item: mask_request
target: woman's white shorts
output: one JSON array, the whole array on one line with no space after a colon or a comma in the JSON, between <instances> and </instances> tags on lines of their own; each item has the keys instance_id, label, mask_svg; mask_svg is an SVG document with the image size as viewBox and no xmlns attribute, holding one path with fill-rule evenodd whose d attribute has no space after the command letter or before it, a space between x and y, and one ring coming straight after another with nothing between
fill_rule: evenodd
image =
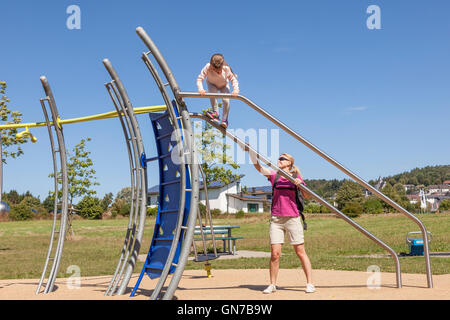
<instances>
[{"instance_id":1,"label":"woman's white shorts","mask_svg":"<svg viewBox=\"0 0 450 320\"><path fill-rule=\"evenodd\" d=\"M300 222L300 217L286 217L272 216L270 223L270 244L284 244L285 237L285 233L287 233L290 244L293 245L304 244L304 239L303 226L301 220Z\"/></svg>"}]
</instances>

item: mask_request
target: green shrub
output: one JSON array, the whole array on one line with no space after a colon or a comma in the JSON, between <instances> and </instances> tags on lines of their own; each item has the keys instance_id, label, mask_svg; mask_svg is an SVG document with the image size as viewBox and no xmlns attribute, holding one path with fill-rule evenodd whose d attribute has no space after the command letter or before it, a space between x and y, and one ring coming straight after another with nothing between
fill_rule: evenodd
<instances>
[{"instance_id":1,"label":"green shrub","mask_svg":"<svg viewBox=\"0 0 450 320\"><path fill-rule=\"evenodd\" d=\"M147 216L156 216L158 211L158 207L156 206L157 207L153 207L147 208Z\"/></svg>"},{"instance_id":2,"label":"green shrub","mask_svg":"<svg viewBox=\"0 0 450 320\"><path fill-rule=\"evenodd\" d=\"M206 212L206 207L203 203L199 202L198 205L200 212L202 216L205 216Z\"/></svg>"},{"instance_id":3,"label":"green shrub","mask_svg":"<svg viewBox=\"0 0 450 320\"><path fill-rule=\"evenodd\" d=\"M309 202L305 207L303 211L305 212L303 213L320 213L321 211L321 206L318 204L313 202Z\"/></svg>"},{"instance_id":4,"label":"green shrub","mask_svg":"<svg viewBox=\"0 0 450 320\"><path fill-rule=\"evenodd\" d=\"M236 218L243 218L245 214L245 213L242 209L238 211L235 215Z\"/></svg>"},{"instance_id":5,"label":"green shrub","mask_svg":"<svg viewBox=\"0 0 450 320\"><path fill-rule=\"evenodd\" d=\"M221 215L222 213L220 209L216 208L211 210L211 215L212 217Z\"/></svg>"},{"instance_id":6,"label":"green shrub","mask_svg":"<svg viewBox=\"0 0 450 320\"><path fill-rule=\"evenodd\" d=\"M100 203L100 199L90 196L85 196L75 207L81 217L92 220L97 219L101 219L103 211L103 209Z\"/></svg>"},{"instance_id":7,"label":"green shrub","mask_svg":"<svg viewBox=\"0 0 450 320\"><path fill-rule=\"evenodd\" d=\"M32 208L25 203L20 203L12 206L9 215L9 219L15 221L22 221L31 220L34 216L34 212L33 214Z\"/></svg>"},{"instance_id":8,"label":"green shrub","mask_svg":"<svg viewBox=\"0 0 450 320\"><path fill-rule=\"evenodd\" d=\"M440 212L450 210L450 199L445 199L440 202L439 210L442 211Z\"/></svg>"},{"instance_id":9,"label":"green shrub","mask_svg":"<svg viewBox=\"0 0 450 320\"><path fill-rule=\"evenodd\" d=\"M374 198L370 198L366 200L364 204L364 211L365 213L374 214L379 214L383 212L383 205L378 199Z\"/></svg>"},{"instance_id":10,"label":"green shrub","mask_svg":"<svg viewBox=\"0 0 450 320\"><path fill-rule=\"evenodd\" d=\"M131 203L126 202L125 205L124 203L120 209L119 214L123 216L128 216L130 215L131 207Z\"/></svg>"},{"instance_id":11,"label":"green shrub","mask_svg":"<svg viewBox=\"0 0 450 320\"><path fill-rule=\"evenodd\" d=\"M346 214L349 217L353 217L351 218L357 217L363 212L363 208L361 204L358 202L347 202L342 210L342 212Z\"/></svg>"}]
</instances>

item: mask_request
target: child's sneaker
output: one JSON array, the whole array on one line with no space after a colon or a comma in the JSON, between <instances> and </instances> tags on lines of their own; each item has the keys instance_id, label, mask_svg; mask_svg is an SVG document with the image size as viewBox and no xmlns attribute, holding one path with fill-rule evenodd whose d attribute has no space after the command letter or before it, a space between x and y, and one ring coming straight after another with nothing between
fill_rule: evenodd
<instances>
[{"instance_id":1,"label":"child's sneaker","mask_svg":"<svg viewBox=\"0 0 450 320\"><path fill-rule=\"evenodd\" d=\"M225 129L227 129L228 125L228 121L226 120L227 121L222 121L220 125Z\"/></svg>"},{"instance_id":2,"label":"child's sneaker","mask_svg":"<svg viewBox=\"0 0 450 320\"><path fill-rule=\"evenodd\" d=\"M206 114L208 117L216 123L218 124L220 123L219 114L216 112L207 111Z\"/></svg>"},{"instance_id":3,"label":"child's sneaker","mask_svg":"<svg viewBox=\"0 0 450 320\"><path fill-rule=\"evenodd\" d=\"M315 288L313 284L309 284L309 282L306 286L306 288L305 292L308 293L313 293L315 292Z\"/></svg>"},{"instance_id":4,"label":"child's sneaker","mask_svg":"<svg viewBox=\"0 0 450 320\"><path fill-rule=\"evenodd\" d=\"M270 294L276 292L276 286L272 284L271 284L262 292L265 294Z\"/></svg>"}]
</instances>

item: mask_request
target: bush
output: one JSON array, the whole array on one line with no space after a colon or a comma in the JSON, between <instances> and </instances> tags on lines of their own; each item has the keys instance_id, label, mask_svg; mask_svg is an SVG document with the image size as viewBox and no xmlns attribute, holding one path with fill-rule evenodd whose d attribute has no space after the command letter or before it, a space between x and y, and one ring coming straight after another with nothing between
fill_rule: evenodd
<instances>
[{"instance_id":1,"label":"bush","mask_svg":"<svg viewBox=\"0 0 450 320\"><path fill-rule=\"evenodd\" d=\"M31 220L34 216L34 212L33 214L32 208L25 203L20 203L12 206L9 215L9 219L15 221L22 221Z\"/></svg>"},{"instance_id":2,"label":"bush","mask_svg":"<svg viewBox=\"0 0 450 320\"><path fill-rule=\"evenodd\" d=\"M119 214L123 216L128 216L130 215L131 207L131 203L125 202L127 203L124 203L120 209Z\"/></svg>"},{"instance_id":3,"label":"bush","mask_svg":"<svg viewBox=\"0 0 450 320\"><path fill-rule=\"evenodd\" d=\"M238 211L235 215L236 218L243 218L245 214L245 213L242 209Z\"/></svg>"},{"instance_id":4,"label":"bush","mask_svg":"<svg viewBox=\"0 0 450 320\"><path fill-rule=\"evenodd\" d=\"M221 210L217 208L211 210L211 215L212 217L217 216L222 214Z\"/></svg>"},{"instance_id":5,"label":"bush","mask_svg":"<svg viewBox=\"0 0 450 320\"><path fill-rule=\"evenodd\" d=\"M90 196L85 196L75 207L81 217L92 220L97 219L101 219L103 211L103 209L100 203L100 199Z\"/></svg>"},{"instance_id":6,"label":"bush","mask_svg":"<svg viewBox=\"0 0 450 320\"><path fill-rule=\"evenodd\" d=\"M153 207L147 208L147 216L156 216L158 211L158 207L156 206L157 207Z\"/></svg>"},{"instance_id":7,"label":"bush","mask_svg":"<svg viewBox=\"0 0 450 320\"><path fill-rule=\"evenodd\" d=\"M116 198L113 204L111 205L111 209L112 217L116 217L119 213L120 214L122 207L125 205L126 201L125 199Z\"/></svg>"},{"instance_id":8,"label":"bush","mask_svg":"<svg viewBox=\"0 0 450 320\"><path fill-rule=\"evenodd\" d=\"M198 205L200 212L202 216L205 216L206 212L206 205L202 204L204 203L199 202Z\"/></svg>"},{"instance_id":9,"label":"bush","mask_svg":"<svg viewBox=\"0 0 450 320\"><path fill-rule=\"evenodd\" d=\"M321 206L318 204L313 202L309 202L305 207L303 211L305 212L303 213L321 213Z\"/></svg>"},{"instance_id":10,"label":"bush","mask_svg":"<svg viewBox=\"0 0 450 320\"><path fill-rule=\"evenodd\" d=\"M342 210L343 214L344 213L349 217L353 217L351 218L357 217L363 212L363 208L361 204L358 202L347 202Z\"/></svg>"},{"instance_id":11,"label":"bush","mask_svg":"<svg viewBox=\"0 0 450 320\"><path fill-rule=\"evenodd\" d=\"M366 200L364 204L364 211L365 213L374 214L379 214L383 212L383 206L381 202L378 199L374 198L370 198Z\"/></svg>"},{"instance_id":12,"label":"bush","mask_svg":"<svg viewBox=\"0 0 450 320\"><path fill-rule=\"evenodd\" d=\"M440 202L439 210L441 211L445 211L450 210L450 199L445 199Z\"/></svg>"}]
</instances>

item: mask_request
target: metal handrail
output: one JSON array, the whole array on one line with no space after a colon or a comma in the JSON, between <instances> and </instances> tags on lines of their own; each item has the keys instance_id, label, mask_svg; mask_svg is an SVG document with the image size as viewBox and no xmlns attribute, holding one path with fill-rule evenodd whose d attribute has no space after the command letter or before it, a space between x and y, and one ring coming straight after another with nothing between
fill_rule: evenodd
<instances>
[{"instance_id":1,"label":"metal handrail","mask_svg":"<svg viewBox=\"0 0 450 320\"><path fill-rule=\"evenodd\" d=\"M179 92L179 97L204 98L221 98L241 100L253 109L275 124L310 149L336 167L352 178L358 183L369 190L379 198L401 212L417 224L421 230L424 239L427 239L427 231L423 223L419 219L399 205L391 199L380 192L354 173L332 158L324 152L291 129L289 127L246 97L241 95L209 93L202 95L200 93L190 92ZM428 288L433 288L432 274L429 251L429 246L428 241L424 241L424 253L426 265L427 279Z\"/></svg>"}]
</instances>

